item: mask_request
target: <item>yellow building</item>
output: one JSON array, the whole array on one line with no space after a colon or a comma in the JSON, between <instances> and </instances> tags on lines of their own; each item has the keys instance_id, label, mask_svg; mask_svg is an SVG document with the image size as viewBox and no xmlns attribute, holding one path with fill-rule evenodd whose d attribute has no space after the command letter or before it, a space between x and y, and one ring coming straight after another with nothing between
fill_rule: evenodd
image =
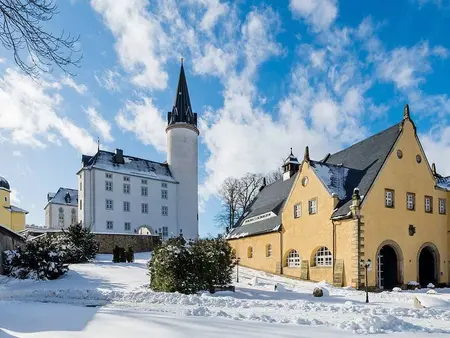
<instances>
[{"instance_id":1,"label":"yellow building","mask_svg":"<svg viewBox=\"0 0 450 338\"><path fill-rule=\"evenodd\" d=\"M7 180L0 176L0 225L5 226L5 227L17 232L25 229L25 217L28 212L20 208L15 206L10 203L10 197L11 193L10 186Z\"/></svg>"},{"instance_id":2,"label":"yellow building","mask_svg":"<svg viewBox=\"0 0 450 338\"><path fill-rule=\"evenodd\" d=\"M417 135L415 126L410 117L408 105L405 105L402 121L379 133L334 154L329 154L319 161L310 159L308 146L301 164L292 153L283 164L283 178L262 188L245 215L228 235L229 242L242 265L274 273L316 281L325 280L336 285L359 287L365 286L365 268L360 265L370 260L371 264L368 273L368 285L375 289L385 289L417 283L425 286L431 283L438 285L449 284L450 252L450 218L447 213L447 201L450 189L450 177L443 177L437 173L435 165L430 166Z\"/></svg>"}]
</instances>

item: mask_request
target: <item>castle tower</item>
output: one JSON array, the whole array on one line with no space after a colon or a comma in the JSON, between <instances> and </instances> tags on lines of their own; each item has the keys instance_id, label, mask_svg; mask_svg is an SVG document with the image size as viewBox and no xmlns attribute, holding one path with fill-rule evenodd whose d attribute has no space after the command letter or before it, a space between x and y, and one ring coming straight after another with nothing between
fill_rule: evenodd
<instances>
[{"instance_id":1,"label":"castle tower","mask_svg":"<svg viewBox=\"0 0 450 338\"><path fill-rule=\"evenodd\" d=\"M198 139L199 131L197 127L197 114L193 113L190 100L182 59L178 84L173 108L171 112L168 112L168 125L166 129L167 139L167 161L170 169L174 177L178 182L177 191L177 221L179 234L181 234L187 239L194 239L198 238Z\"/></svg>"}]
</instances>

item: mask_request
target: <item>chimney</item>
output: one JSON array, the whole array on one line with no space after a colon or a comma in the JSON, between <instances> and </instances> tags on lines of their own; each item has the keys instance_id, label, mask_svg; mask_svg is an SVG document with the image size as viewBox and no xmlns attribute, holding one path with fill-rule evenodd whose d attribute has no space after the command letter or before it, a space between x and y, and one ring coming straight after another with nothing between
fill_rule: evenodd
<instances>
[{"instance_id":1,"label":"chimney","mask_svg":"<svg viewBox=\"0 0 450 338\"><path fill-rule=\"evenodd\" d=\"M115 162L120 164L124 164L123 151L122 149L116 149L115 158Z\"/></svg>"}]
</instances>

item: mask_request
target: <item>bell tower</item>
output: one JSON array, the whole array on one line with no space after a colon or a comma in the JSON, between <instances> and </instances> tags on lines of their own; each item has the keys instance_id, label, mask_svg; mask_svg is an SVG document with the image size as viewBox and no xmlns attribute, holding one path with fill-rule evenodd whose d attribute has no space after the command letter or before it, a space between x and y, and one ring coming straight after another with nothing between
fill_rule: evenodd
<instances>
[{"instance_id":1,"label":"bell tower","mask_svg":"<svg viewBox=\"0 0 450 338\"><path fill-rule=\"evenodd\" d=\"M171 112L168 112L168 124L166 129L167 141L167 162L174 178L178 182L177 189L177 216L178 234L182 234L185 239L194 239L198 238L198 141L199 131L197 127L197 114L192 111L191 103L185 74L184 70L183 59L181 59L181 66L177 89L173 107Z\"/></svg>"}]
</instances>

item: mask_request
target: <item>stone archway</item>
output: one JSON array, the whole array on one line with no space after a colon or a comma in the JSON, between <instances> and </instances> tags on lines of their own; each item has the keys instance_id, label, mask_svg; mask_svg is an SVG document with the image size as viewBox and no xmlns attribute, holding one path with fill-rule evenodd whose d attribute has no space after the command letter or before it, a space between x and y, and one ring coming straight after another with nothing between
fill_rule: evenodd
<instances>
[{"instance_id":1,"label":"stone archway","mask_svg":"<svg viewBox=\"0 0 450 338\"><path fill-rule=\"evenodd\" d=\"M439 252L437 248L434 244L430 243L424 243L420 248L418 252L417 260L418 268L418 281L422 287L426 287L430 283L437 285L439 281L439 267L440 257Z\"/></svg>"},{"instance_id":2,"label":"stone archway","mask_svg":"<svg viewBox=\"0 0 450 338\"><path fill-rule=\"evenodd\" d=\"M146 225L141 225L137 230L136 232L139 234L144 235L150 235L154 234L154 232L152 228L150 226Z\"/></svg>"},{"instance_id":3,"label":"stone archway","mask_svg":"<svg viewBox=\"0 0 450 338\"><path fill-rule=\"evenodd\" d=\"M379 247L377 251L376 262L376 273L377 287L380 289L391 289L402 284L403 284L403 256L400 248L398 244L393 241L389 240L383 242Z\"/></svg>"}]
</instances>

